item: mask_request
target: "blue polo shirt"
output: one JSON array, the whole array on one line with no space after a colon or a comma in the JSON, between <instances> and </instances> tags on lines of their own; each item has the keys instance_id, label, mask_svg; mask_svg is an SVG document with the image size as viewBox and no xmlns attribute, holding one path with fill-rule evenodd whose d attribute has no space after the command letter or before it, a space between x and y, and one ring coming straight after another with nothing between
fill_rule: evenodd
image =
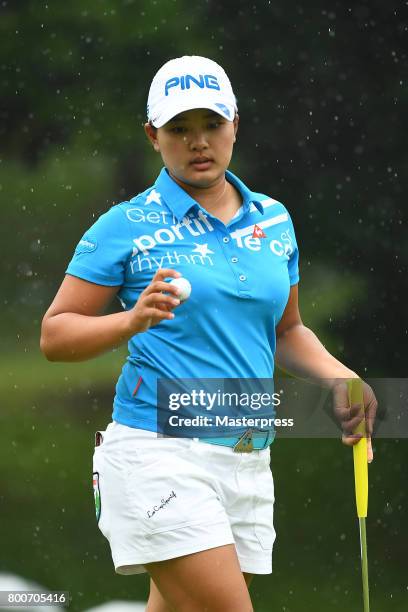
<instances>
[{"instance_id":1,"label":"blue polo shirt","mask_svg":"<svg viewBox=\"0 0 408 612\"><path fill-rule=\"evenodd\" d=\"M132 337L127 345L129 353L116 386L112 418L123 425L157 431L156 383L159 378L273 378L276 341L275 329L286 306L291 285L298 283L298 250L292 221L284 205L266 195L252 191L235 175L227 170L226 178L242 195L242 205L233 219L226 225L203 208L178 185L163 167L153 187L127 201L113 206L94 223L79 242L66 273L100 285L120 287L117 295L124 309L131 309L158 269L173 268L190 281L192 289L191 297L174 310L175 317Z\"/></svg>"}]
</instances>

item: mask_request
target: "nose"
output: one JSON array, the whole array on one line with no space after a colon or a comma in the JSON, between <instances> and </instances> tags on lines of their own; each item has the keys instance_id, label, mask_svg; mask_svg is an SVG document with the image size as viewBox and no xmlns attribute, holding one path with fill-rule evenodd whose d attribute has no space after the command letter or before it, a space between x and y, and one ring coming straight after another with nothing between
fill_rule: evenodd
<instances>
[{"instance_id":1,"label":"nose","mask_svg":"<svg viewBox=\"0 0 408 612\"><path fill-rule=\"evenodd\" d=\"M200 128L196 130L192 130L187 140L188 140L189 148L193 151L202 151L208 148L208 144L206 132Z\"/></svg>"}]
</instances>

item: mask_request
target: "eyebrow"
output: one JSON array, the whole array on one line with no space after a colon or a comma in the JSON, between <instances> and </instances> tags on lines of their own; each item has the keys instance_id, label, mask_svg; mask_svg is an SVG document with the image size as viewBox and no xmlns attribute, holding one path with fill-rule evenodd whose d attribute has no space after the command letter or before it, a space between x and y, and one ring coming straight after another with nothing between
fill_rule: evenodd
<instances>
[{"instance_id":1,"label":"eyebrow","mask_svg":"<svg viewBox=\"0 0 408 612\"><path fill-rule=\"evenodd\" d=\"M187 120L187 118L184 114L179 114L172 118L169 122L176 122L183 121ZM213 111L211 111L205 115L204 114L204 118L212 118L216 117L222 119L222 116L217 113Z\"/></svg>"}]
</instances>

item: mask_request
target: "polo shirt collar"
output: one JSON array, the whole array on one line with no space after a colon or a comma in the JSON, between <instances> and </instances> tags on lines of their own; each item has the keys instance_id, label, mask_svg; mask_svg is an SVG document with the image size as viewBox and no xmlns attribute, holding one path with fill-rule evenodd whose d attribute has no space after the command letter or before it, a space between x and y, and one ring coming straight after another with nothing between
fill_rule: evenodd
<instances>
[{"instance_id":1,"label":"polo shirt collar","mask_svg":"<svg viewBox=\"0 0 408 612\"><path fill-rule=\"evenodd\" d=\"M166 168L164 167L157 178L154 186L155 190L159 192L162 198L178 220L181 221L190 209L200 207L197 201L195 200L171 178ZM258 194L252 191L236 176L231 172L227 170L226 175L227 180L237 188L243 199L244 213L248 210L252 202L263 215L264 210Z\"/></svg>"}]
</instances>

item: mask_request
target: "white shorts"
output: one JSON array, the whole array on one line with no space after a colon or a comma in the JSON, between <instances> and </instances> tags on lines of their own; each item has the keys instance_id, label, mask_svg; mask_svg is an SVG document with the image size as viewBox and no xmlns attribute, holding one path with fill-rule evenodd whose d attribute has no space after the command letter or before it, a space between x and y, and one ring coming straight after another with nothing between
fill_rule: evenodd
<instances>
[{"instance_id":1,"label":"white shorts","mask_svg":"<svg viewBox=\"0 0 408 612\"><path fill-rule=\"evenodd\" d=\"M248 573L267 574L272 572L272 550L276 535L273 524L274 486L270 466L270 449L256 450L251 453L235 453L232 448L203 442L193 439L158 438L156 433L129 427L112 422L103 433L103 443L95 448L93 464L94 484L99 528L109 541L115 570L119 574L135 574L145 572L144 564L173 558L228 544L235 544L241 570Z\"/></svg>"}]
</instances>

